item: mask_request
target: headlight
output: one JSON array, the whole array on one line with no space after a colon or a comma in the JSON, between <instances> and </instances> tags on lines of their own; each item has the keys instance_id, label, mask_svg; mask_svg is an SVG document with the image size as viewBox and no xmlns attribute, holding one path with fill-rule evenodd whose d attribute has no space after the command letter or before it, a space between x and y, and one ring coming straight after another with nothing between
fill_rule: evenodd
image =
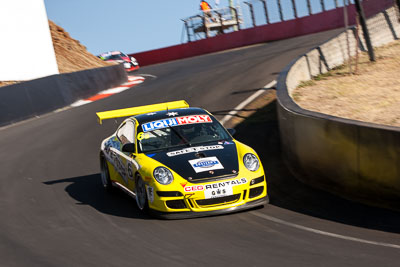
<instances>
[{"instance_id":1,"label":"headlight","mask_svg":"<svg viewBox=\"0 0 400 267\"><path fill-rule=\"evenodd\" d=\"M243 157L243 161L246 168L251 171L255 171L258 170L259 166L260 166L259 161L255 155L250 153L248 153Z\"/></svg>"},{"instance_id":2,"label":"headlight","mask_svg":"<svg viewBox=\"0 0 400 267\"><path fill-rule=\"evenodd\" d=\"M166 185L170 184L173 180L173 176L171 172L167 168L163 167L158 167L154 170L153 174L154 178L161 184Z\"/></svg>"},{"instance_id":3,"label":"headlight","mask_svg":"<svg viewBox=\"0 0 400 267\"><path fill-rule=\"evenodd\" d=\"M124 63L124 67L126 68L130 68L131 66L131 64L129 63Z\"/></svg>"}]
</instances>

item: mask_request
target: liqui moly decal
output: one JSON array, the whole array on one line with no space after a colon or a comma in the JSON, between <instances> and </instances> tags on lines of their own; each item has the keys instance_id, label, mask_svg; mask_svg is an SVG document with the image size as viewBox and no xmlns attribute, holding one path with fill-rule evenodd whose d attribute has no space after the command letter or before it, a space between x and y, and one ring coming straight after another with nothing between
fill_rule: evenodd
<instances>
[{"instance_id":1,"label":"liqui moly decal","mask_svg":"<svg viewBox=\"0 0 400 267\"><path fill-rule=\"evenodd\" d=\"M174 126L178 125L176 118L173 118L169 119L165 119L151 122L143 124L142 125L143 132L153 131L154 130L159 129L166 128L170 126Z\"/></svg>"},{"instance_id":2,"label":"liqui moly decal","mask_svg":"<svg viewBox=\"0 0 400 267\"><path fill-rule=\"evenodd\" d=\"M189 162L195 171L196 173L203 172L207 171L220 169L224 169L223 165L221 164L217 158L218 157L208 157L206 158L202 158L193 160L189 160Z\"/></svg>"},{"instance_id":3,"label":"liqui moly decal","mask_svg":"<svg viewBox=\"0 0 400 267\"><path fill-rule=\"evenodd\" d=\"M165 128L172 126L201 123L209 123L213 122L209 115L189 115L191 116L174 117L176 118L165 119L151 122L142 124L143 133L144 132L146 132L155 130Z\"/></svg>"}]
</instances>

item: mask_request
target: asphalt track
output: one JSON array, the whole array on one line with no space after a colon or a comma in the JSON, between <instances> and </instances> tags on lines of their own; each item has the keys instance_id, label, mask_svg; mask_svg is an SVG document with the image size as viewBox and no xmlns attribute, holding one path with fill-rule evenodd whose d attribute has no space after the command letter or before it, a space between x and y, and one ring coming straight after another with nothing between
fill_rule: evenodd
<instances>
[{"instance_id":1,"label":"asphalt track","mask_svg":"<svg viewBox=\"0 0 400 267\"><path fill-rule=\"evenodd\" d=\"M0 266L138 266L145 265L186 266L190 265L205 266L398 266L400 259L400 214L385 210L372 208L344 200L301 184L289 172L280 158L279 137L276 118L276 108L274 100L237 127L237 139L253 146L260 153L267 175L271 204L259 209L227 215L185 220L157 220L140 214L133 200L124 194L108 194L102 189L99 174L98 150L101 140L115 130L116 124L111 120L99 126L94 112L172 100L185 99L193 106L200 106L219 114L236 106L253 92L275 79L279 71L297 56L332 36L336 31L324 33L260 45L142 68L138 73L154 75L158 78L148 78L144 83L117 95L83 106L52 114L0 129Z\"/></svg>"}]
</instances>

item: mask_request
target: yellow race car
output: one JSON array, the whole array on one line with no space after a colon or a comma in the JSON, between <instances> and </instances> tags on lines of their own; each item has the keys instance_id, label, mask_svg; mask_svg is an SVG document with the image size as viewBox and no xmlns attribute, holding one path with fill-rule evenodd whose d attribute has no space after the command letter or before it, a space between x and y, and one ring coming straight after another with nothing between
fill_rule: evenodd
<instances>
[{"instance_id":1,"label":"yellow race car","mask_svg":"<svg viewBox=\"0 0 400 267\"><path fill-rule=\"evenodd\" d=\"M206 216L233 212L264 205L268 202L266 181L263 168L259 158L254 150L232 138L233 129L226 130L209 112L203 109L190 107L184 100L96 113L100 123L105 119L128 117L118 128L114 134L102 141L100 154L101 177L103 186L108 190L118 187L136 199L137 205L139 209L157 217L171 219Z\"/></svg>"}]
</instances>

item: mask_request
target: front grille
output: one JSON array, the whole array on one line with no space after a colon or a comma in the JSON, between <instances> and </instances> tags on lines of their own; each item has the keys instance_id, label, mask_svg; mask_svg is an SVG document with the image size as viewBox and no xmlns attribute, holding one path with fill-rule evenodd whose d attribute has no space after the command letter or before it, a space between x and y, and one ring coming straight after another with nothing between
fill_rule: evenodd
<instances>
[{"instance_id":1,"label":"front grille","mask_svg":"<svg viewBox=\"0 0 400 267\"><path fill-rule=\"evenodd\" d=\"M251 180L250 185L254 185L258 183L260 183L264 181L264 176L260 176L262 177L259 177L255 179Z\"/></svg>"},{"instance_id":2,"label":"front grille","mask_svg":"<svg viewBox=\"0 0 400 267\"><path fill-rule=\"evenodd\" d=\"M216 198L206 199L200 200L196 200L196 203L200 206L219 205L223 205L230 202L234 202L238 200L240 198L240 194L236 194L234 195L228 196Z\"/></svg>"},{"instance_id":3,"label":"front grille","mask_svg":"<svg viewBox=\"0 0 400 267\"><path fill-rule=\"evenodd\" d=\"M250 189L249 196L249 198L253 198L258 196L262 194L264 189L264 186L259 186L261 187L258 187Z\"/></svg>"},{"instance_id":4,"label":"front grille","mask_svg":"<svg viewBox=\"0 0 400 267\"><path fill-rule=\"evenodd\" d=\"M170 200L166 201L166 204L168 208L175 209L185 209L186 207L184 200Z\"/></svg>"},{"instance_id":5,"label":"front grille","mask_svg":"<svg viewBox=\"0 0 400 267\"><path fill-rule=\"evenodd\" d=\"M194 206L194 205L191 199L188 199L188 202L191 208L195 207Z\"/></svg>"}]
</instances>

